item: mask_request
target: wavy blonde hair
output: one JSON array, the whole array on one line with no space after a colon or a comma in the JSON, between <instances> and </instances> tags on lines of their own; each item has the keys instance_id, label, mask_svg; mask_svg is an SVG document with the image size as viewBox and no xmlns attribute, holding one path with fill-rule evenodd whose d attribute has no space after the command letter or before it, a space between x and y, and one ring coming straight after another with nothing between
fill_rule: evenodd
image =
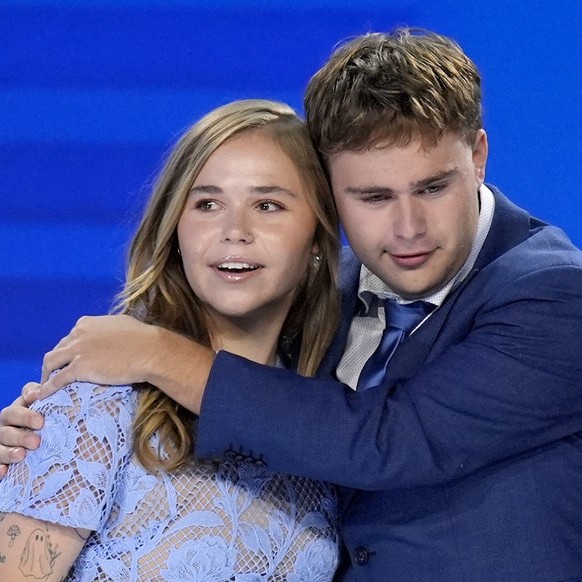
<instances>
[{"instance_id":1,"label":"wavy blonde hair","mask_svg":"<svg viewBox=\"0 0 582 582\"><path fill-rule=\"evenodd\" d=\"M188 284L178 251L177 226L193 183L210 156L227 140L244 132L259 132L268 136L295 164L305 184L309 203L316 217L314 239L321 259L310 264L284 324L279 341L279 354L289 361L295 362L299 373L308 376L314 375L332 339L338 319L339 301L337 286L337 269L339 246L338 220L329 185L311 141L305 124L288 105L268 100L242 100L217 108L195 123L181 138L171 153L156 183L140 224L130 247L126 283L118 298L115 311L132 315L146 322L172 330L208 347L212 345L205 308ZM140 386L138 405L133 427L135 452L140 462L150 471L160 470L169 471L178 469L190 459L194 443L195 416L154 386L146 384ZM154 448L152 438L155 434L159 444Z\"/></svg>"}]
</instances>

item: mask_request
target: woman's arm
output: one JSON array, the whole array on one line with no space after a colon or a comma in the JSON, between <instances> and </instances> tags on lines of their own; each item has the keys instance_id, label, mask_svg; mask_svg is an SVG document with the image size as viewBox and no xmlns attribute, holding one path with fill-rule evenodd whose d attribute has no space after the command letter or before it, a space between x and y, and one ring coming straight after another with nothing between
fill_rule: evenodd
<instances>
[{"instance_id":1,"label":"woman's arm","mask_svg":"<svg viewBox=\"0 0 582 582\"><path fill-rule=\"evenodd\" d=\"M0 580L10 580L10 582L30 582L30 580L42 580L46 582L62 582L67 575L89 536L89 531L62 526L13 513L0 514Z\"/></svg>"},{"instance_id":2,"label":"woman's arm","mask_svg":"<svg viewBox=\"0 0 582 582\"><path fill-rule=\"evenodd\" d=\"M146 324L126 315L82 317L70 333L52 350L45 356L43 367L43 384L32 382L25 384L21 396L14 403L0 411L0 480L5 477L8 465L22 461L28 451L38 449L41 437L30 430L43 428L43 416L27 407L36 400L45 398L66 385L80 380L110 385L134 384L145 381L155 385L178 402L195 413L199 412L202 395L214 358L214 352L180 335L165 329Z\"/></svg>"}]
</instances>

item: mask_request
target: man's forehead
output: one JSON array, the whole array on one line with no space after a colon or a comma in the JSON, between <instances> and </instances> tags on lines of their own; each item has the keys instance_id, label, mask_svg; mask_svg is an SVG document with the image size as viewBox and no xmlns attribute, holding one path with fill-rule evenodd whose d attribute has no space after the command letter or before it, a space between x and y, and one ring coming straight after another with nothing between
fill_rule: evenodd
<instances>
[{"instance_id":1,"label":"man's forehead","mask_svg":"<svg viewBox=\"0 0 582 582\"><path fill-rule=\"evenodd\" d=\"M465 144L461 150L456 144L447 144L443 143L436 147L429 149L422 148L420 144L414 143L407 146L395 146L388 148L377 148L360 151L354 151L348 150L332 154L326 162L331 175L336 173L373 172L378 174L395 172L408 174L411 180L424 179L428 173L435 171L447 171L451 168L444 167L452 165L459 155L467 155Z\"/></svg>"}]
</instances>

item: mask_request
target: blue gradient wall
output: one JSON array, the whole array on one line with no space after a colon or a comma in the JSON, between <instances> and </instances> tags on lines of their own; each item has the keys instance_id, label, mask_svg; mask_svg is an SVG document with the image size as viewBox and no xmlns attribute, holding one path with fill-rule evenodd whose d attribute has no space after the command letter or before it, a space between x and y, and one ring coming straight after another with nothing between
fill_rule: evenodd
<instances>
[{"instance_id":1,"label":"blue gradient wall","mask_svg":"<svg viewBox=\"0 0 582 582\"><path fill-rule=\"evenodd\" d=\"M370 30L384 30L401 23L427 27L455 37L480 66L484 77L485 119L492 148L487 178L501 187L510 197L542 218L562 226L578 245L582 244L581 209L577 188L581 178L582 146L577 132L581 117L582 3L577 0L562 0L558 3L527 1L450 2L444 0L360 1L214 2L178 1L3 0L0 4L0 246L0 407L13 400L26 380L39 378L42 357L82 314L105 313L123 278L124 249L164 154L183 129L207 110L235 98L266 97L284 100L300 109L304 84L340 40Z\"/></svg>"}]
</instances>

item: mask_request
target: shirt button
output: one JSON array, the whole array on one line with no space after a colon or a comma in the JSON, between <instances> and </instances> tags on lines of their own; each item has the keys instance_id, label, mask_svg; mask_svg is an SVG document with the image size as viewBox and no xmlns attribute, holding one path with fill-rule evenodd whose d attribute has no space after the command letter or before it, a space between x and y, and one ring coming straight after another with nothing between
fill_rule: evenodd
<instances>
[{"instance_id":1,"label":"shirt button","mask_svg":"<svg viewBox=\"0 0 582 582\"><path fill-rule=\"evenodd\" d=\"M360 546L360 547L355 548L354 553L354 560L357 565L362 566L366 565L368 563L370 555L366 548Z\"/></svg>"}]
</instances>

